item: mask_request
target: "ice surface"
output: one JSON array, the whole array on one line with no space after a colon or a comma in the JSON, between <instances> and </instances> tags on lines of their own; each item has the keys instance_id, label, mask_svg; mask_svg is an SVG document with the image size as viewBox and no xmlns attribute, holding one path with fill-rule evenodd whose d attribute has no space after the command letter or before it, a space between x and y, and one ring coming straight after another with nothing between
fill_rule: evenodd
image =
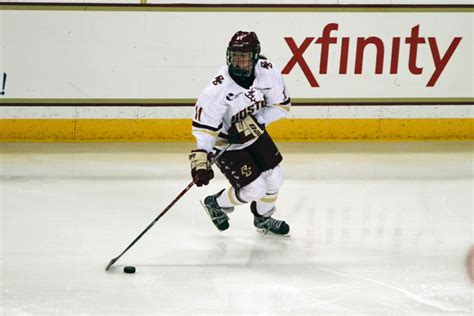
<instances>
[{"instance_id":1,"label":"ice surface","mask_svg":"<svg viewBox=\"0 0 474 316\"><path fill-rule=\"evenodd\" d=\"M466 276L465 257L473 241L473 142L448 143L368 143L278 144L284 156L282 167L286 182L280 192L275 217L286 220L291 226L291 238L262 236L253 229L251 214L246 206L239 206L231 216L230 230L218 232L201 207L198 200L227 186L224 176L218 175L208 187L192 189L132 248L106 273L104 269L108 262L122 252L190 181L187 153L193 146L187 143L121 144L0 144L1 295L0 315L59 315L70 314L93 315L184 315L346 315L350 314L437 315L473 315L473 286ZM123 274L125 265L137 267L136 274Z\"/></svg>"}]
</instances>

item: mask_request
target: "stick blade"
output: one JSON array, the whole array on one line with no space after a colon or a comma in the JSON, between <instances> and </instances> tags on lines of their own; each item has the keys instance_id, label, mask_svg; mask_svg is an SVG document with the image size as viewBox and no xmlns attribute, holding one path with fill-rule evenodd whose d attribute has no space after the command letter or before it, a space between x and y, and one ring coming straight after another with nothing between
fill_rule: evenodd
<instances>
[{"instance_id":1,"label":"stick blade","mask_svg":"<svg viewBox=\"0 0 474 316\"><path fill-rule=\"evenodd\" d=\"M115 258L111 260L108 264L105 269L105 271L109 271L110 267L118 260Z\"/></svg>"}]
</instances>

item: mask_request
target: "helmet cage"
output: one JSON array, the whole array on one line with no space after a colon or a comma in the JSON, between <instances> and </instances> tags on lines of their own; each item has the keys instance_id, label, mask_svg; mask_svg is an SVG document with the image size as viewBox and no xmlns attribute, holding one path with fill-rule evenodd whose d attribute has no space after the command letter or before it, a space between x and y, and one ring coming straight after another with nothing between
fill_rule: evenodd
<instances>
[{"instance_id":1,"label":"helmet cage","mask_svg":"<svg viewBox=\"0 0 474 316\"><path fill-rule=\"evenodd\" d=\"M250 77L257 62L259 55L253 52L247 52L243 51L235 50L229 47L227 50L227 64L231 73L239 77ZM238 53L249 53L248 59L251 65L247 66L236 66L242 63L237 60L241 58L245 58L243 54Z\"/></svg>"}]
</instances>

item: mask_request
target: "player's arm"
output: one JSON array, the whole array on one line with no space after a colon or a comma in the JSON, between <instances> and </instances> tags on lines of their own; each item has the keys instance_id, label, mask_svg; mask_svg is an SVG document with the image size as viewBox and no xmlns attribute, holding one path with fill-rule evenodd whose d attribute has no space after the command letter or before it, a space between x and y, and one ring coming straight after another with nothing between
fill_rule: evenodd
<instances>
[{"instance_id":1,"label":"player's arm","mask_svg":"<svg viewBox=\"0 0 474 316\"><path fill-rule=\"evenodd\" d=\"M287 118L290 110L291 104L291 99L289 98L282 102L277 104L273 104L264 108L257 113L255 117L259 124L266 126L274 122L284 118Z\"/></svg>"},{"instance_id":2,"label":"player's arm","mask_svg":"<svg viewBox=\"0 0 474 316\"><path fill-rule=\"evenodd\" d=\"M212 94L209 94L209 91L205 91L199 98L195 107L195 111L192 123L192 133L196 140L196 149L192 150L189 156L191 167L191 174L193 179L198 186L207 185L214 175L209 162L212 160L212 150L216 141L216 138L223 124L222 119L225 110Z\"/></svg>"},{"instance_id":3,"label":"player's arm","mask_svg":"<svg viewBox=\"0 0 474 316\"><path fill-rule=\"evenodd\" d=\"M196 149L203 150L207 152L211 152L214 146L216 141L216 137L217 137L222 127L222 123L215 127L211 125L207 125L193 120L192 125L192 133L196 140ZM202 110L202 108L198 108L197 110Z\"/></svg>"},{"instance_id":4,"label":"player's arm","mask_svg":"<svg viewBox=\"0 0 474 316\"><path fill-rule=\"evenodd\" d=\"M256 114L256 118L259 123L267 126L273 122L287 117L291 107L291 100L287 90L282 76L280 70L269 62L266 63L270 65L265 68L268 73L271 80L271 88L265 92L265 97L268 105Z\"/></svg>"}]
</instances>

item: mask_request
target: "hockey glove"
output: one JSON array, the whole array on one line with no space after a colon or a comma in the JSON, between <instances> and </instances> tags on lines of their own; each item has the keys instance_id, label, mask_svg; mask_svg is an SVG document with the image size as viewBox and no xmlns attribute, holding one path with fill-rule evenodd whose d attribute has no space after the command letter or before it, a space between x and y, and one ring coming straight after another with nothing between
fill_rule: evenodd
<instances>
[{"instance_id":1,"label":"hockey glove","mask_svg":"<svg viewBox=\"0 0 474 316\"><path fill-rule=\"evenodd\" d=\"M256 118L252 115L248 115L242 120L234 123L228 131L229 136L229 140L231 143L242 144L255 138L257 138L265 132L265 125L258 122Z\"/></svg>"},{"instance_id":2,"label":"hockey glove","mask_svg":"<svg viewBox=\"0 0 474 316\"><path fill-rule=\"evenodd\" d=\"M189 156L191 167L191 175L196 185L200 187L203 185L208 185L210 180L214 178L214 173L210 165L210 161L212 160L213 153L208 153L203 150L192 150Z\"/></svg>"}]
</instances>

